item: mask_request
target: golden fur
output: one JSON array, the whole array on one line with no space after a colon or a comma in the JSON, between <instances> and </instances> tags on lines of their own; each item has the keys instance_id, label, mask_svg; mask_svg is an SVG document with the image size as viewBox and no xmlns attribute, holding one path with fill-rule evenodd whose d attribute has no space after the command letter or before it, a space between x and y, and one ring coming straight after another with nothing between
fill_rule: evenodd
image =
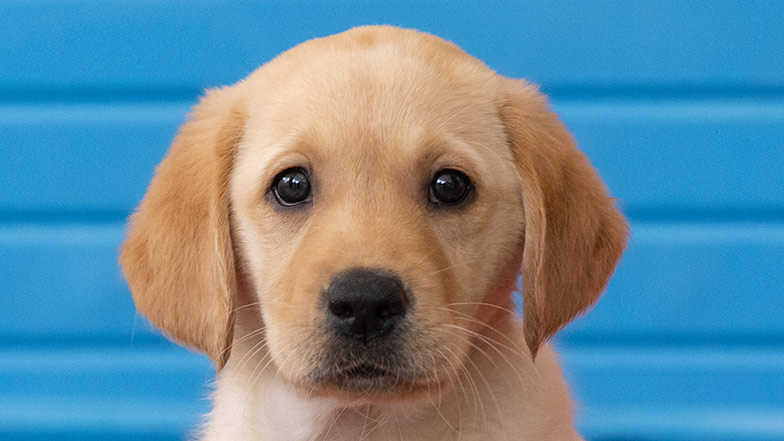
<instances>
[{"instance_id":1,"label":"golden fur","mask_svg":"<svg viewBox=\"0 0 784 441\"><path fill-rule=\"evenodd\" d=\"M210 91L197 106L157 170L146 197L132 217L120 260L139 310L176 341L206 353L219 368L214 409L202 435L207 439L316 440L436 440L575 439L570 401L548 339L599 298L626 243L627 227L596 173L538 90L526 82L502 78L454 45L427 34L389 27L364 27L302 44L284 53L232 87ZM394 270L406 284L415 305L410 312L411 327L400 354L402 375L395 387L357 392L311 378L329 357L330 340L319 325L324 311L318 297L334 274L351 267L374 267ZM269 193L273 177L293 165L307 169L313 182L313 201L304 208L281 210ZM445 168L459 169L471 178L475 190L460 207L434 207L428 203L427 186L434 173ZM523 271L524 321L512 313L511 291Z\"/></svg>"}]
</instances>

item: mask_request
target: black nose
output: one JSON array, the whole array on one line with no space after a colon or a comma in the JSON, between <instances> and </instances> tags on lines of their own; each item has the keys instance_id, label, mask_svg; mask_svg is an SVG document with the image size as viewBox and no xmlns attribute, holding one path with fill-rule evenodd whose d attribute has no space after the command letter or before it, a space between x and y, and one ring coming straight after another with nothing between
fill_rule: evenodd
<instances>
[{"instance_id":1,"label":"black nose","mask_svg":"<svg viewBox=\"0 0 784 441\"><path fill-rule=\"evenodd\" d=\"M356 268L340 273L334 277L325 293L329 322L339 333L366 342L384 336L390 333L405 314L408 303L406 292L401 280L391 272L362 268Z\"/></svg>"}]
</instances>

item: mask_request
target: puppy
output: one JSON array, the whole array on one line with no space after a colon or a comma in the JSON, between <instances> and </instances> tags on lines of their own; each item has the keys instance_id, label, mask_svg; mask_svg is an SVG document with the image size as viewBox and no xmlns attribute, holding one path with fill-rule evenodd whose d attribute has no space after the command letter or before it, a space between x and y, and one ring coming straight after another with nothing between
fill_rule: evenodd
<instances>
[{"instance_id":1,"label":"puppy","mask_svg":"<svg viewBox=\"0 0 784 441\"><path fill-rule=\"evenodd\" d=\"M308 41L280 55L232 87L209 91L180 130L129 225L120 260L139 310L174 340L208 354L218 368L213 409L199 435L206 440L303 440L553 440L580 439L573 427L572 404L548 338L598 300L626 244L627 226L597 175L537 88L522 81L505 79L449 42L423 33L389 27L361 27L334 36ZM515 315L512 294L522 273L523 321Z\"/></svg>"}]
</instances>

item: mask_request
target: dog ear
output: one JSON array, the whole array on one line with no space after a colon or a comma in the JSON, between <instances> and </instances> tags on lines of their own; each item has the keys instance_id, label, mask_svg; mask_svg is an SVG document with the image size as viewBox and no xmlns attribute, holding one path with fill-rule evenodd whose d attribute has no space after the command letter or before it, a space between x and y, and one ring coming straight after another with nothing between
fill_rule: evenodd
<instances>
[{"instance_id":1,"label":"dog ear","mask_svg":"<svg viewBox=\"0 0 784 441\"><path fill-rule=\"evenodd\" d=\"M523 257L523 302L525 339L534 357L542 344L573 319L595 303L606 286L626 243L629 228L588 159L576 147L575 142L556 114L550 110L545 98L536 88L522 81L504 79L505 93L500 112L521 180L525 215L525 241Z\"/></svg>"},{"instance_id":2,"label":"dog ear","mask_svg":"<svg viewBox=\"0 0 784 441\"><path fill-rule=\"evenodd\" d=\"M235 264L230 235L228 194L228 182L237 144L241 136L245 117L235 90L227 88L210 91L193 110L160 164L143 200L130 219L127 236L121 250L120 262L138 308L151 322L177 341L206 353L220 370L228 358L233 329L232 313L236 287Z\"/></svg>"}]
</instances>

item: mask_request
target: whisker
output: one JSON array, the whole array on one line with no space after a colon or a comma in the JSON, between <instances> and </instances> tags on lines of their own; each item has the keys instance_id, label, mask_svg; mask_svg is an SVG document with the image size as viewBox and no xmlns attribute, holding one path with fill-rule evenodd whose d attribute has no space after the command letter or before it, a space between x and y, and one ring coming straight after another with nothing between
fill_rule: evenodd
<instances>
[{"instance_id":1,"label":"whisker","mask_svg":"<svg viewBox=\"0 0 784 441\"><path fill-rule=\"evenodd\" d=\"M346 409L347 408L343 407L336 413L332 420L332 421L323 437L324 440L327 440L329 435L334 427L336 426L341 416L342 416Z\"/></svg>"},{"instance_id":2,"label":"whisker","mask_svg":"<svg viewBox=\"0 0 784 441\"><path fill-rule=\"evenodd\" d=\"M221 352L221 356L225 355L229 351L233 348L233 346L242 342L248 339L258 335L264 332L266 328L259 328L250 332L239 338L237 338L231 343Z\"/></svg>"},{"instance_id":3,"label":"whisker","mask_svg":"<svg viewBox=\"0 0 784 441\"><path fill-rule=\"evenodd\" d=\"M510 351L515 355L519 356L524 360L526 360L525 355L517 352L510 348L491 338L471 330L456 325L446 324L444 326L464 332L474 337L479 339L492 349L498 353L502 360L506 362L515 374L523 387L526 383L522 376L521 376L519 367L512 363L508 356L501 351L496 345L503 347ZM489 361L493 363L497 370L501 370L495 362L491 356L479 348L479 346L472 342L468 343L481 352Z\"/></svg>"},{"instance_id":4,"label":"whisker","mask_svg":"<svg viewBox=\"0 0 784 441\"><path fill-rule=\"evenodd\" d=\"M399 417L396 413L395 415L395 422L399 436L400 441L404 441L404 438L402 430L400 424Z\"/></svg>"},{"instance_id":5,"label":"whisker","mask_svg":"<svg viewBox=\"0 0 784 441\"><path fill-rule=\"evenodd\" d=\"M451 424L441 411L440 407L440 403L436 403L430 398L431 404L441 418L447 425L452 431L459 434L459 429L455 428L453 424ZM438 382L438 377L439 376L435 375L435 379L438 386L438 392L439 400L442 396L441 385L439 381ZM438 353L443 354L439 349ZM429 373L428 375L429 379Z\"/></svg>"},{"instance_id":6,"label":"whisker","mask_svg":"<svg viewBox=\"0 0 784 441\"><path fill-rule=\"evenodd\" d=\"M476 363L469 357L466 360L473 366L475 371L480 377L486 386L486 391L488 392L494 403L500 420L503 420L503 415L501 411L501 407L499 403L495 394L494 390ZM485 418L483 427L488 427L488 424L485 413ZM479 403L482 403L481 398Z\"/></svg>"},{"instance_id":7,"label":"whisker","mask_svg":"<svg viewBox=\"0 0 784 441\"><path fill-rule=\"evenodd\" d=\"M232 309L230 312L231 313L247 308L258 306L262 305L260 301L256 301L258 302L254 302L243 305Z\"/></svg>"},{"instance_id":8,"label":"whisker","mask_svg":"<svg viewBox=\"0 0 784 441\"><path fill-rule=\"evenodd\" d=\"M517 355L524 357L526 356L527 351L520 346L513 340L506 335L506 333L502 332L495 327L489 324L467 314L447 308L441 308L460 315L455 318L464 320L481 325L485 329L489 329L507 340L513 347L513 348L503 345L499 342L501 346L511 351Z\"/></svg>"},{"instance_id":9,"label":"whisker","mask_svg":"<svg viewBox=\"0 0 784 441\"><path fill-rule=\"evenodd\" d=\"M480 395L478 386L475 381L468 368L463 364L461 366L461 370L465 375L465 377L469 384L472 395L474 398L474 406L475 417L477 411L481 410L483 420L486 425L487 417L485 407ZM443 347L451 353L456 354L450 349L449 345ZM457 360L458 356L454 355Z\"/></svg>"},{"instance_id":10,"label":"whisker","mask_svg":"<svg viewBox=\"0 0 784 441\"><path fill-rule=\"evenodd\" d=\"M467 392L461 378L460 372L455 365L455 360L451 360L441 349L437 349L438 353L445 359L449 367L447 374L452 382L457 382L456 388L459 386L465 400L466 404L470 404ZM460 400L456 400L458 416L458 427L462 427L462 409L460 405ZM453 357L457 358L456 354L447 346L442 349L445 349L452 353ZM461 436L460 432L458 432L458 441ZM460 368L464 369L461 363Z\"/></svg>"},{"instance_id":11,"label":"whisker","mask_svg":"<svg viewBox=\"0 0 784 441\"><path fill-rule=\"evenodd\" d=\"M513 315L518 316L517 312L510 309L492 303L484 302L454 302L447 305L447 307L454 306L468 305L473 306L486 306L490 307L495 308Z\"/></svg>"}]
</instances>

